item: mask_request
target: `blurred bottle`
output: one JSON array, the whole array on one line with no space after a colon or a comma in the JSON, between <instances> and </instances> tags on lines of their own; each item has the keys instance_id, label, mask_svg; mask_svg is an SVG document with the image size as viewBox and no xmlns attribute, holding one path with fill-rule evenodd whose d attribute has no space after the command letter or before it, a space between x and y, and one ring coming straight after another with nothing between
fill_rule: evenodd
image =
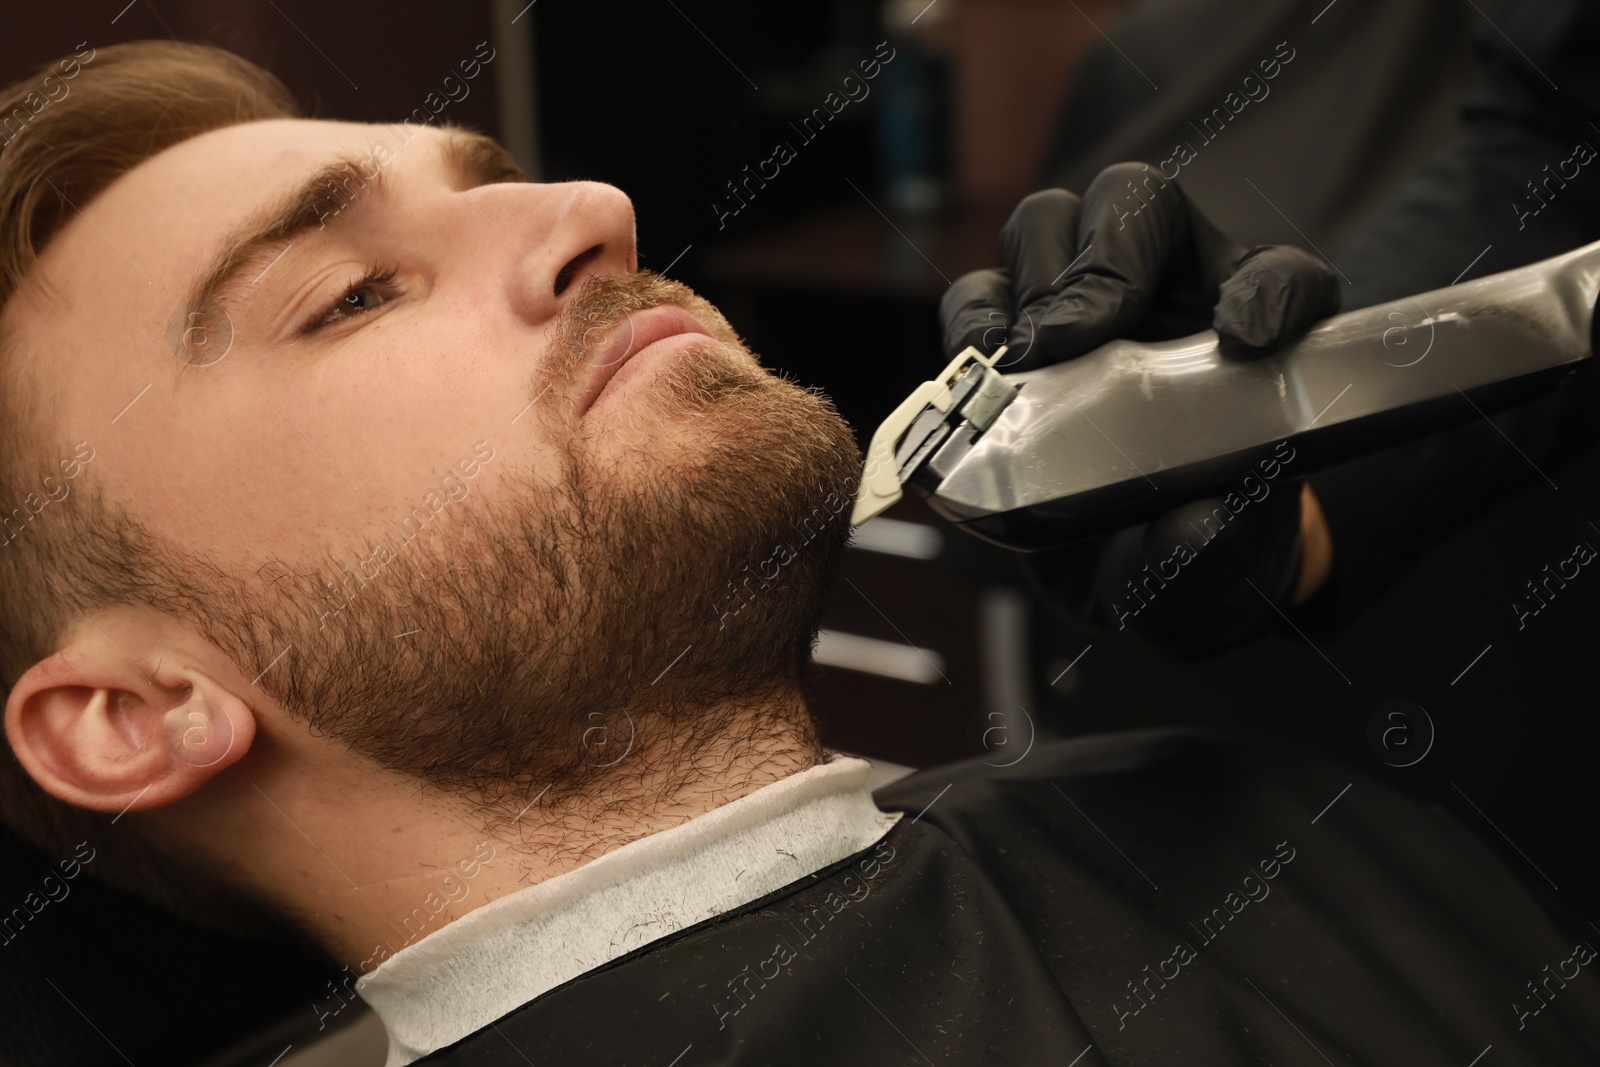
<instances>
[{"instance_id":1,"label":"blurred bottle","mask_svg":"<svg viewBox=\"0 0 1600 1067\"><path fill-rule=\"evenodd\" d=\"M903 216L925 216L938 212L952 201L952 178L952 63L947 35L957 0L884 0L883 25L895 52L894 59L884 67L880 87L883 97L877 113L879 154L884 169L885 197L890 210Z\"/></svg>"}]
</instances>

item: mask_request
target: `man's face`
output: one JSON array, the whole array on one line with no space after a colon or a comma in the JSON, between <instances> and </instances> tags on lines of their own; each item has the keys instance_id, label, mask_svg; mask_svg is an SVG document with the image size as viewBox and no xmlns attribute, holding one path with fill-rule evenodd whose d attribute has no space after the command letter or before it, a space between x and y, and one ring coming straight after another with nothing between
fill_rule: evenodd
<instances>
[{"instance_id":1,"label":"man's face","mask_svg":"<svg viewBox=\"0 0 1600 1067\"><path fill-rule=\"evenodd\" d=\"M482 144L452 151L453 131L323 122L288 120L244 124L195 137L141 164L86 207L48 247L39 265L55 296L24 292L6 310L27 375L41 382L59 438L96 449L87 473L114 513L157 538L161 550L132 559L164 610L181 612L286 711L389 766L489 795L578 779L611 759L591 742L631 736L642 708L661 710L692 734L696 707L757 696L795 679L844 535L857 455L848 430L826 402L763 370L717 311L680 284L637 272L632 206L618 189L598 183L518 183ZM261 244L199 308L187 301L239 236L332 159L358 161L311 211L312 225Z\"/></svg>"}]
</instances>

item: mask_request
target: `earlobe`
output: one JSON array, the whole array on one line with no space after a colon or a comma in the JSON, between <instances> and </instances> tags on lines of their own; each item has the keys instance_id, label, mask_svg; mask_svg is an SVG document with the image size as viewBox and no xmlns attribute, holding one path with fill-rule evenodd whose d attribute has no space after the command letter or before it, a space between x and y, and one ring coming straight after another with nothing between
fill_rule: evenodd
<instances>
[{"instance_id":1,"label":"earlobe","mask_svg":"<svg viewBox=\"0 0 1600 1067\"><path fill-rule=\"evenodd\" d=\"M110 812L156 808L177 802L199 790L216 774L241 758L254 740L255 717L249 706L209 678L186 668L169 667L158 676L147 676L113 650L116 663L92 649L66 648L26 671L13 688L5 708L5 734L20 763L45 791L65 802L91 810Z\"/></svg>"},{"instance_id":2,"label":"earlobe","mask_svg":"<svg viewBox=\"0 0 1600 1067\"><path fill-rule=\"evenodd\" d=\"M188 698L165 713L165 723L168 747L179 761L196 770L218 769L236 760L249 745L247 738L241 746L240 723L222 707L192 690ZM245 719L252 728L254 717L246 714Z\"/></svg>"}]
</instances>

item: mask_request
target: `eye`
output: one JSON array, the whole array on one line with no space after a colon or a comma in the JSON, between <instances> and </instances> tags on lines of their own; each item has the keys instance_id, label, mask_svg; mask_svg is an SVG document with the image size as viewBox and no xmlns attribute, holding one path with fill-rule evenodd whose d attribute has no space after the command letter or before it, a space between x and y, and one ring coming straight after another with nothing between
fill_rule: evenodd
<instances>
[{"instance_id":1,"label":"eye","mask_svg":"<svg viewBox=\"0 0 1600 1067\"><path fill-rule=\"evenodd\" d=\"M398 268L374 265L368 268L362 276L348 284L340 297L320 312L302 328L301 335L305 336L367 313L388 303L393 295L393 284Z\"/></svg>"}]
</instances>

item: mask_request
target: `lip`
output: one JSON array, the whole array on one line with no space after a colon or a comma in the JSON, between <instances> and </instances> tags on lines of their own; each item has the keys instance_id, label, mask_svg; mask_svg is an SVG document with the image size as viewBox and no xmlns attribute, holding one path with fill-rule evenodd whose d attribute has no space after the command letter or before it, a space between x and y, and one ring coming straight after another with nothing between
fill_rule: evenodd
<instances>
[{"instance_id":1,"label":"lip","mask_svg":"<svg viewBox=\"0 0 1600 1067\"><path fill-rule=\"evenodd\" d=\"M612 332L612 336L592 354L592 370L585 384L579 411L580 416L589 410L616 374L631 360L643 350L662 340L685 334L696 334L710 337L705 327L686 310L676 305L666 304L630 313Z\"/></svg>"}]
</instances>

